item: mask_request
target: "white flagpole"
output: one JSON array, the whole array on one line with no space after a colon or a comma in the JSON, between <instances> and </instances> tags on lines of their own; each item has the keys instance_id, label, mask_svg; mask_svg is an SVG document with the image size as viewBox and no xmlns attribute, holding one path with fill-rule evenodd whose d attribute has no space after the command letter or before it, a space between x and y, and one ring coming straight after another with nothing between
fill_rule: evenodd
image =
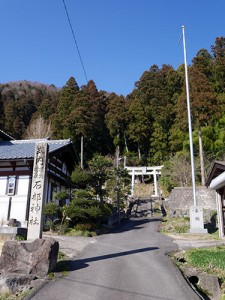
<instances>
[{"instance_id":1,"label":"white flagpole","mask_svg":"<svg viewBox=\"0 0 225 300\"><path fill-rule=\"evenodd\" d=\"M207 229L204 229L203 211L201 207L197 206L196 197L196 188L195 177L194 158L193 149L192 130L191 113L190 106L189 87L188 74L188 70L186 56L186 46L185 39L184 26L182 26L183 44L184 52L185 74L186 85L187 105L188 116L189 130L189 138L190 146L191 164L192 178L193 192L193 206L190 207L190 233L207 233Z\"/></svg>"},{"instance_id":2,"label":"white flagpole","mask_svg":"<svg viewBox=\"0 0 225 300\"><path fill-rule=\"evenodd\" d=\"M193 149L192 130L192 125L191 116L190 103L189 88L188 71L186 55L186 46L184 28L186 27L182 26L183 43L184 53L185 74L186 86L187 104L188 117L189 131L190 152L191 160L192 181L193 189L193 198L194 206L198 205L197 204L196 199L196 190L195 175L194 158Z\"/></svg>"}]
</instances>

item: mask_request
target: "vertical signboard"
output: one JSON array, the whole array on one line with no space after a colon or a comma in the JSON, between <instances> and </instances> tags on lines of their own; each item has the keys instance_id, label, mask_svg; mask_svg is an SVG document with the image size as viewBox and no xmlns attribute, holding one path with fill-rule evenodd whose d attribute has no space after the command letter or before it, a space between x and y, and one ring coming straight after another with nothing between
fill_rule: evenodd
<instances>
[{"instance_id":1,"label":"vertical signboard","mask_svg":"<svg viewBox=\"0 0 225 300\"><path fill-rule=\"evenodd\" d=\"M45 193L45 185L47 177L48 153L48 144L45 142L40 142L36 143L35 150L33 170L32 181L32 185L30 203L29 213L28 228L28 233L27 238L28 240L33 239L42 238L43 216L43 209Z\"/></svg>"}]
</instances>

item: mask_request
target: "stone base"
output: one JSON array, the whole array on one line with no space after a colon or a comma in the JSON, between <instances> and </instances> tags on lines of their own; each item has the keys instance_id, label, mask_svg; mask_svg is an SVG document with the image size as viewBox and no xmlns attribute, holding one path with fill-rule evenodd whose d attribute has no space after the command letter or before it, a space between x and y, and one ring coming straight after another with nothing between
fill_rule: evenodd
<instances>
[{"instance_id":1,"label":"stone base","mask_svg":"<svg viewBox=\"0 0 225 300\"><path fill-rule=\"evenodd\" d=\"M208 230L203 228L190 228L189 232L195 234L207 234L208 232Z\"/></svg>"},{"instance_id":2,"label":"stone base","mask_svg":"<svg viewBox=\"0 0 225 300\"><path fill-rule=\"evenodd\" d=\"M0 235L4 235L13 237L13 239L16 235L20 235L25 237L26 239L27 233L27 228L17 227L12 227L9 226L5 227L0 227Z\"/></svg>"}]
</instances>

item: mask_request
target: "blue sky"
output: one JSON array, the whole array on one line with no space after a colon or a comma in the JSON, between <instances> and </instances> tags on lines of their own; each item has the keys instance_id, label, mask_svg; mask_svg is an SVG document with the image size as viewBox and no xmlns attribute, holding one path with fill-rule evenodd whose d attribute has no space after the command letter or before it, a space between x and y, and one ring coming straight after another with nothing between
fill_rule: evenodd
<instances>
[{"instance_id":1,"label":"blue sky","mask_svg":"<svg viewBox=\"0 0 225 300\"><path fill-rule=\"evenodd\" d=\"M176 69L183 61L183 49L182 42L178 47L178 43L181 33L181 26L185 24L185 28L188 64L201 48L207 48L210 52L210 46L214 44L216 37L225 36L225 0L191 0L187 1L173 0L65 0L87 75L88 80L93 79L98 89L125 95L131 92L144 71L149 69L151 65L156 64L160 67L164 64L170 64ZM58 87L62 87L70 77L74 76L79 86L87 83L73 39L62 0L0 0L0 7L1 14L0 23L0 83L5 83L10 81L27 80L56 85Z\"/></svg>"}]
</instances>

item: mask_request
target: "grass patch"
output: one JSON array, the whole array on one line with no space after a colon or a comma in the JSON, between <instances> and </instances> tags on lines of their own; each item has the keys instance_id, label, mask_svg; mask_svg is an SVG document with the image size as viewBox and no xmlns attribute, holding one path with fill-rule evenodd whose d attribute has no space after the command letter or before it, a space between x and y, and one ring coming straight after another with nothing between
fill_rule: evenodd
<instances>
[{"instance_id":1,"label":"grass patch","mask_svg":"<svg viewBox=\"0 0 225 300\"><path fill-rule=\"evenodd\" d=\"M206 272L215 274L215 272L219 275L223 277L225 280L225 246L219 246L217 247L206 248L198 249L190 249L186 251L185 256L186 261L193 266L196 267L201 270Z\"/></svg>"},{"instance_id":2,"label":"grass patch","mask_svg":"<svg viewBox=\"0 0 225 300\"><path fill-rule=\"evenodd\" d=\"M160 232L164 234L171 235L178 235L188 239L192 239L190 238L197 239L218 240L219 238L218 228L214 226L212 227L211 223L210 226L210 230L208 230L208 234L193 234L189 233L190 225L190 221L189 217L164 217L161 224L160 228Z\"/></svg>"},{"instance_id":3,"label":"grass patch","mask_svg":"<svg viewBox=\"0 0 225 300\"><path fill-rule=\"evenodd\" d=\"M205 272L209 274L216 275L219 279L220 284L221 288L221 296L220 300L225 300L225 246L217 246L219 247L214 247L198 249L190 249L185 252L185 259L187 263L201 271Z\"/></svg>"},{"instance_id":4,"label":"grass patch","mask_svg":"<svg viewBox=\"0 0 225 300\"><path fill-rule=\"evenodd\" d=\"M96 232L95 231L83 230L78 229L74 228L70 228L70 230L69 228L65 235L69 236L82 237L91 237L96 236Z\"/></svg>"},{"instance_id":5,"label":"grass patch","mask_svg":"<svg viewBox=\"0 0 225 300\"><path fill-rule=\"evenodd\" d=\"M190 267L194 268L200 272L204 272L212 275L216 275L218 277L221 289L221 296L220 300L225 300L225 246L216 246L218 247L200 248L189 249L187 250L172 254L172 258L175 264L182 270L183 266ZM204 294L209 296L208 291L204 291L197 283L197 289L204 293Z\"/></svg>"},{"instance_id":6,"label":"grass patch","mask_svg":"<svg viewBox=\"0 0 225 300\"><path fill-rule=\"evenodd\" d=\"M25 298L25 297L29 295L30 291L30 289L28 289L22 292L8 293L4 293L0 295L0 300L21 300Z\"/></svg>"},{"instance_id":7,"label":"grass patch","mask_svg":"<svg viewBox=\"0 0 225 300\"><path fill-rule=\"evenodd\" d=\"M160 231L163 233L184 233L188 232L188 231L190 227L190 222L188 217L181 218L175 217L174 218L164 217L162 221Z\"/></svg>"},{"instance_id":8,"label":"grass patch","mask_svg":"<svg viewBox=\"0 0 225 300\"><path fill-rule=\"evenodd\" d=\"M75 227L69 228L68 229L65 235L74 236L81 237L79 236L88 237L92 237L97 235L96 232L97 227L96 224L90 223L78 223Z\"/></svg>"}]
</instances>

